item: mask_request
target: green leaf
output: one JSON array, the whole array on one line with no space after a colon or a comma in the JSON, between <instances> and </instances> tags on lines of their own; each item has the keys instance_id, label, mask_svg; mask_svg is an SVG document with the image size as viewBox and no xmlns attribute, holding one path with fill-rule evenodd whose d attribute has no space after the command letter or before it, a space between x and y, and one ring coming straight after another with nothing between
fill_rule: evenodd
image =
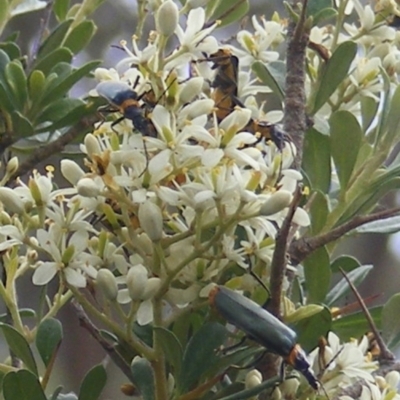
<instances>
[{"instance_id":1,"label":"green leaf","mask_svg":"<svg viewBox=\"0 0 400 400\"><path fill-rule=\"evenodd\" d=\"M340 272L339 268L340 268L347 273L361 266L360 262L354 257L350 256L340 256L335 259L331 265L331 269L332 273L335 273Z\"/></svg>"},{"instance_id":2,"label":"green leaf","mask_svg":"<svg viewBox=\"0 0 400 400\"><path fill-rule=\"evenodd\" d=\"M11 372L7 374L4 378L3 383L3 392L5 400L47 400L37 376L26 370L23 369L16 372Z\"/></svg>"},{"instance_id":3,"label":"green leaf","mask_svg":"<svg viewBox=\"0 0 400 400\"><path fill-rule=\"evenodd\" d=\"M33 127L30 121L23 115L19 112L17 111L11 113L11 117L13 122L13 132L17 135L18 139L25 138L32 136L35 132Z\"/></svg>"},{"instance_id":4,"label":"green leaf","mask_svg":"<svg viewBox=\"0 0 400 400\"><path fill-rule=\"evenodd\" d=\"M313 199L311 205L310 211L311 225L311 229L313 236L319 233L325 225L327 218L329 214L329 204L327 196L319 191L313 193Z\"/></svg>"},{"instance_id":5,"label":"green leaf","mask_svg":"<svg viewBox=\"0 0 400 400\"><path fill-rule=\"evenodd\" d=\"M80 68L75 70L66 76L62 76L55 82L49 87L47 88L43 98L42 103L49 104L54 101L65 95L75 84L90 73L94 69L99 65L100 65L100 61L93 61L86 64Z\"/></svg>"},{"instance_id":6,"label":"green leaf","mask_svg":"<svg viewBox=\"0 0 400 400\"><path fill-rule=\"evenodd\" d=\"M302 320L293 327L298 334L298 341L304 349L308 352L316 347L321 336L326 337L327 333L331 330L332 320L331 312L328 307L324 307L322 311L316 314L309 318Z\"/></svg>"},{"instance_id":7,"label":"green leaf","mask_svg":"<svg viewBox=\"0 0 400 400\"><path fill-rule=\"evenodd\" d=\"M73 110L80 106L85 105L81 100L72 98L62 98L55 101L45 108L41 114L37 118L36 123L38 124L49 121L56 121L58 122L67 115Z\"/></svg>"},{"instance_id":8,"label":"green leaf","mask_svg":"<svg viewBox=\"0 0 400 400\"><path fill-rule=\"evenodd\" d=\"M0 25L4 27L7 23L9 21L10 17L9 13L11 12L11 4L9 0L0 0Z\"/></svg>"},{"instance_id":9,"label":"green leaf","mask_svg":"<svg viewBox=\"0 0 400 400\"><path fill-rule=\"evenodd\" d=\"M314 304L307 304L309 305L299 307L292 313L285 318L285 322L288 324L293 324L298 322L304 319L308 319L324 310L324 307L320 305Z\"/></svg>"},{"instance_id":10,"label":"green leaf","mask_svg":"<svg viewBox=\"0 0 400 400\"><path fill-rule=\"evenodd\" d=\"M86 20L82 22L75 27L68 35L62 46L69 48L73 54L76 54L83 50L91 40L96 31L96 26L93 21Z\"/></svg>"},{"instance_id":11,"label":"green leaf","mask_svg":"<svg viewBox=\"0 0 400 400\"><path fill-rule=\"evenodd\" d=\"M148 360L139 357L135 357L132 362L131 367L132 377L133 383L138 389L143 400L155 400L154 387L154 377L152 368Z\"/></svg>"},{"instance_id":12,"label":"green leaf","mask_svg":"<svg viewBox=\"0 0 400 400\"><path fill-rule=\"evenodd\" d=\"M332 2L332 0L309 0L307 4L307 16L314 16L326 8L328 8L333 7Z\"/></svg>"},{"instance_id":13,"label":"green leaf","mask_svg":"<svg viewBox=\"0 0 400 400\"><path fill-rule=\"evenodd\" d=\"M351 290L351 289L344 277L331 289L331 290L328 294L325 301L328 306L332 306L340 299L348 294ZM371 265L363 265L347 273L346 274L349 279L353 284L356 287L364 280L370 271L374 267Z\"/></svg>"},{"instance_id":14,"label":"green leaf","mask_svg":"<svg viewBox=\"0 0 400 400\"><path fill-rule=\"evenodd\" d=\"M249 0L236 0L226 1L222 0L222 1L217 2L212 14L211 19L215 20L219 20L222 22L217 26L220 28L228 25L241 19L248 13L249 9Z\"/></svg>"},{"instance_id":15,"label":"green leaf","mask_svg":"<svg viewBox=\"0 0 400 400\"><path fill-rule=\"evenodd\" d=\"M306 289L308 293L307 300L308 304L323 302L325 298L329 288L331 276L329 257L328 253L325 247L320 247L304 260L304 270Z\"/></svg>"},{"instance_id":16,"label":"green leaf","mask_svg":"<svg viewBox=\"0 0 400 400\"><path fill-rule=\"evenodd\" d=\"M64 47L60 47L48 53L43 57L37 60L33 67L36 70L42 71L46 76L51 72L55 65L62 62L70 64L72 62L73 54L68 48Z\"/></svg>"},{"instance_id":17,"label":"green leaf","mask_svg":"<svg viewBox=\"0 0 400 400\"><path fill-rule=\"evenodd\" d=\"M45 127L42 129L37 129L36 132L55 132L55 131L75 124L82 118L89 115L94 113L94 111L87 107L87 105L83 103L80 105L78 105L79 99L72 99L76 100L77 106L71 110L62 118L56 121L49 126ZM82 134L83 133L90 130L90 126L89 126L82 130Z\"/></svg>"},{"instance_id":18,"label":"green leaf","mask_svg":"<svg viewBox=\"0 0 400 400\"><path fill-rule=\"evenodd\" d=\"M107 375L104 367L100 364L92 368L85 376L81 384L79 392L78 400L97 400L99 397L106 384L107 379Z\"/></svg>"},{"instance_id":19,"label":"green leaf","mask_svg":"<svg viewBox=\"0 0 400 400\"><path fill-rule=\"evenodd\" d=\"M365 332L370 331L370 327L368 322L363 311L358 312L350 315L343 316L334 320L332 326L332 330L338 335L339 335L342 341L347 341L352 338L361 336L365 334ZM382 306L378 306L380 307L369 308L369 311L379 330L381 324L381 320Z\"/></svg>"},{"instance_id":20,"label":"green leaf","mask_svg":"<svg viewBox=\"0 0 400 400\"><path fill-rule=\"evenodd\" d=\"M0 322L0 328L2 331L8 345L11 350L15 355L18 358L24 363L27 368L37 376L38 376L38 372L36 364L32 352L28 343L26 340L16 329L9 325Z\"/></svg>"},{"instance_id":21,"label":"green leaf","mask_svg":"<svg viewBox=\"0 0 400 400\"><path fill-rule=\"evenodd\" d=\"M203 325L192 337L189 341L184 353L181 373L177 382L177 388L179 393L182 394L193 388L193 387L213 364L217 362L217 357L214 350L223 344L227 335L227 330L221 324L212 322Z\"/></svg>"},{"instance_id":22,"label":"green leaf","mask_svg":"<svg viewBox=\"0 0 400 400\"><path fill-rule=\"evenodd\" d=\"M17 6L11 11L11 16L14 17L18 15L35 11L40 10L46 7L47 3L45 1L39 0L30 0L32 1L27 1L19 2Z\"/></svg>"},{"instance_id":23,"label":"green leaf","mask_svg":"<svg viewBox=\"0 0 400 400\"><path fill-rule=\"evenodd\" d=\"M324 22L329 19L336 17L338 13L336 9L332 8L325 8L313 16L313 26L316 26Z\"/></svg>"},{"instance_id":24,"label":"green leaf","mask_svg":"<svg viewBox=\"0 0 400 400\"><path fill-rule=\"evenodd\" d=\"M179 375L181 368L182 361L183 351L182 347L178 339L175 334L171 331L161 327L155 327L154 330L159 339L165 355L166 361L170 364L173 369L174 375L175 376Z\"/></svg>"},{"instance_id":25,"label":"green leaf","mask_svg":"<svg viewBox=\"0 0 400 400\"><path fill-rule=\"evenodd\" d=\"M36 337L36 345L40 355L46 367L48 366L53 356L57 351L60 345L63 338L63 332L61 323L55 319L51 318L45 320L39 325Z\"/></svg>"},{"instance_id":26,"label":"green leaf","mask_svg":"<svg viewBox=\"0 0 400 400\"><path fill-rule=\"evenodd\" d=\"M311 128L306 132L304 141L302 167L308 177L312 189L321 191L323 193L328 193L330 188L331 180L331 159L330 140L328 136L322 134L315 129Z\"/></svg>"},{"instance_id":27,"label":"green leaf","mask_svg":"<svg viewBox=\"0 0 400 400\"><path fill-rule=\"evenodd\" d=\"M30 99L32 103L37 103L42 95L42 93L44 89L46 79L44 74L42 71L34 70L33 70L29 77L28 82L28 88Z\"/></svg>"},{"instance_id":28,"label":"green leaf","mask_svg":"<svg viewBox=\"0 0 400 400\"><path fill-rule=\"evenodd\" d=\"M267 65L258 61L257 61L252 64L251 68L256 75L261 81L264 84L270 88L279 99L283 102L285 93L285 88L286 66L284 62L278 61L272 62Z\"/></svg>"},{"instance_id":29,"label":"green leaf","mask_svg":"<svg viewBox=\"0 0 400 400\"><path fill-rule=\"evenodd\" d=\"M387 120L387 135L385 135L385 140L391 140L397 139L400 133L400 111L399 113L400 105L400 88L399 86L396 88L390 103L390 107Z\"/></svg>"},{"instance_id":30,"label":"green leaf","mask_svg":"<svg viewBox=\"0 0 400 400\"><path fill-rule=\"evenodd\" d=\"M362 96L360 102L361 106L362 128L364 132L366 132L376 117L377 112L379 107L379 102L375 99L371 97L367 96Z\"/></svg>"},{"instance_id":31,"label":"green leaf","mask_svg":"<svg viewBox=\"0 0 400 400\"><path fill-rule=\"evenodd\" d=\"M352 174L357 158L363 135L359 124L355 116L351 113L347 111L337 111L330 117L331 137L331 146L332 156L336 166L342 192L346 190L348 182Z\"/></svg>"},{"instance_id":32,"label":"green leaf","mask_svg":"<svg viewBox=\"0 0 400 400\"><path fill-rule=\"evenodd\" d=\"M5 84L2 82L0 82L0 108L1 108L3 112L7 112L10 113L17 108L14 104L14 99L12 96L12 94L8 88L6 88Z\"/></svg>"},{"instance_id":33,"label":"green leaf","mask_svg":"<svg viewBox=\"0 0 400 400\"><path fill-rule=\"evenodd\" d=\"M74 20L72 18L67 20L66 20L57 26L55 30L48 36L40 48L38 54L38 61L45 56L58 48L60 48L71 25Z\"/></svg>"},{"instance_id":34,"label":"green leaf","mask_svg":"<svg viewBox=\"0 0 400 400\"><path fill-rule=\"evenodd\" d=\"M323 71L319 87L315 99L312 114L314 114L325 104L341 83L348 75L349 69L354 58L355 58L357 51L357 46L355 42L347 41L339 45L327 63Z\"/></svg>"},{"instance_id":35,"label":"green leaf","mask_svg":"<svg viewBox=\"0 0 400 400\"><path fill-rule=\"evenodd\" d=\"M22 57L20 48L18 47L16 43L12 42L7 42L3 43L0 43L0 49L6 52L10 59L13 60L19 59Z\"/></svg>"},{"instance_id":36,"label":"green leaf","mask_svg":"<svg viewBox=\"0 0 400 400\"><path fill-rule=\"evenodd\" d=\"M7 80L7 84L11 91L14 99L14 103L19 111L23 111L28 98L27 79L25 73L19 61L12 61L8 63L5 69L5 77Z\"/></svg>"},{"instance_id":37,"label":"green leaf","mask_svg":"<svg viewBox=\"0 0 400 400\"><path fill-rule=\"evenodd\" d=\"M26 308L22 308L20 309L19 310L19 314L21 318L34 318L36 317L36 313L35 310ZM1 314L0 315L0 322L6 322L9 317L9 315L5 313Z\"/></svg>"},{"instance_id":38,"label":"green leaf","mask_svg":"<svg viewBox=\"0 0 400 400\"><path fill-rule=\"evenodd\" d=\"M395 349L399 347L400 341L400 320L399 316L400 312L400 293L396 293L398 294L393 295L383 307L382 314L382 328L383 336L387 345L391 349Z\"/></svg>"},{"instance_id":39,"label":"green leaf","mask_svg":"<svg viewBox=\"0 0 400 400\"><path fill-rule=\"evenodd\" d=\"M397 216L388 218L381 220L374 221L363 225L356 229L356 233L382 233L389 234L396 233L400 231L400 216Z\"/></svg>"},{"instance_id":40,"label":"green leaf","mask_svg":"<svg viewBox=\"0 0 400 400\"><path fill-rule=\"evenodd\" d=\"M67 15L68 10L70 6L70 4L69 0L55 0L53 6L53 10L58 22L60 22L64 21Z\"/></svg>"}]
</instances>

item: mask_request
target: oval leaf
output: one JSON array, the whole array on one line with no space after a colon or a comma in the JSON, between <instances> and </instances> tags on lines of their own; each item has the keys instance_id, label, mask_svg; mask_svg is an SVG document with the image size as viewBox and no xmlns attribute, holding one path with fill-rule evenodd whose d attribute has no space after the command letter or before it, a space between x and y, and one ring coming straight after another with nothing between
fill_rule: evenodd
<instances>
[{"instance_id":1,"label":"oval leaf","mask_svg":"<svg viewBox=\"0 0 400 400\"><path fill-rule=\"evenodd\" d=\"M357 46L355 42L348 41L339 45L327 63L323 71L318 91L316 95L312 114L315 114L326 102L335 91L341 82L347 77L349 69L357 51Z\"/></svg>"},{"instance_id":2,"label":"oval leaf","mask_svg":"<svg viewBox=\"0 0 400 400\"><path fill-rule=\"evenodd\" d=\"M57 352L58 348L61 343L63 336L63 332L61 323L57 320L52 318L44 320L39 326L36 337L36 346L43 361L46 366L47 367L53 356Z\"/></svg>"},{"instance_id":3,"label":"oval leaf","mask_svg":"<svg viewBox=\"0 0 400 400\"><path fill-rule=\"evenodd\" d=\"M329 288L331 276L329 257L328 253L324 246L315 251L308 257L304 260L304 272L306 284L306 289L308 293L307 299L309 303L316 303L323 302L325 298Z\"/></svg>"},{"instance_id":4,"label":"oval leaf","mask_svg":"<svg viewBox=\"0 0 400 400\"><path fill-rule=\"evenodd\" d=\"M78 400L97 400L105 386L107 379L107 375L105 369L102 365L97 365L90 370L85 376L81 384L79 392Z\"/></svg>"},{"instance_id":5,"label":"oval leaf","mask_svg":"<svg viewBox=\"0 0 400 400\"><path fill-rule=\"evenodd\" d=\"M394 349L399 347L400 341L400 321L399 317L400 309L400 293L397 293L388 300L388 301L384 306L382 312L382 329L384 338L389 348Z\"/></svg>"},{"instance_id":6,"label":"oval leaf","mask_svg":"<svg viewBox=\"0 0 400 400\"><path fill-rule=\"evenodd\" d=\"M348 294L351 290L347 282L344 277L333 287L326 297L326 304L330 306L334 305L336 301ZM364 280L370 271L374 267L371 265L363 265L358 268L351 271L346 275L356 288L363 280Z\"/></svg>"},{"instance_id":7,"label":"oval leaf","mask_svg":"<svg viewBox=\"0 0 400 400\"><path fill-rule=\"evenodd\" d=\"M0 322L0 327L3 333L7 343L9 347L13 352L25 365L34 375L38 376L38 372L36 364L32 352L28 343L24 337L14 328L11 326Z\"/></svg>"},{"instance_id":8,"label":"oval leaf","mask_svg":"<svg viewBox=\"0 0 400 400\"><path fill-rule=\"evenodd\" d=\"M319 190L323 193L328 193L330 188L331 180L331 157L330 140L328 136L324 135L316 130L312 128L307 131L305 135L302 167L306 174L313 190Z\"/></svg>"},{"instance_id":9,"label":"oval leaf","mask_svg":"<svg viewBox=\"0 0 400 400\"><path fill-rule=\"evenodd\" d=\"M330 119L331 135L331 149L338 176L340 182L341 190L344 191L351 176L356 162L363 135L361 128L355 116L347 111L338 111L333 114Z\"/></svg>"},{"instance_id":10,"label":"oval leaf","mask_svg":"<svg viewBox=\"0 0 400 400\"><path fill-rule=\"evenodd\" d=\"M371 222L363 225L356 229L357 233L396 233L400 231L400 216L396 216L394 217L388 218L381 220Z\"/></svg>"},{"instance_id":11,"label":"oval leaf","mask_svg":"<svg viewBox=\"0 0 400 400\"><path fill-rule=\"evenodd\" d=\"M200 328L191 338L185 350L183 360L181 373L177 385L179 393L185 393L193 387L213 364L218 360L214 350L223 344L227 335L227 331L225 327L218 323L207 323Z\"/></svg>"},{"instance_id":12,"label":"oval leaf","mask_svg":"<svg viewBox=\"0 0 400 400\"><path fill-rule=\"evenodd\" d=\"M7 374L4 378L3 383L3 392L5 400L47 400L40 383L38 379L35 375L30 372L26 370L20 370L16 372L11 372Z\"/></svg>"},{"instance_id":13,"label":"oval leaf","mask_svg":"<svg viewBox=\"0 0 400 400\"><path fill-rule=\"evenodd\" d=\"M166 359L173 368L174 375L179 375L181 368L182 359L183 353L182 347L177 337L173 332L161 327L155 327L154 330L159 339L165 355Z\"/></svg>"},{"instance_id":14,"label":"oval leaf","mask_svg":"<svg viewBox=\"0 0 400 400\"><path fill-rule=\"evenodd\" d=\"M85 48L92 38L96 30L96 25L91 21L87 20L82 22L75 27L69 34L63 44L63 46L68 48L73 54L76 54Z\"/></svg>"},{"instance_id":15,"label":"oval leaf","mask_svg":"<svg viewBox=\"0 0 400 400\"><path fill-rule=\"evenodd\" d=\"M131 366L132 378L133 383L138 389L143 400L154 400L154 377L152 368L148 360L144 359L140 357L135 357L132 362Z\"/></svg>"},{"instance_id":16,"label":"oval leaf","mask_svg":"<svg viewBox=\"0 0 400 400\"><path fill-rule=\"evenodd\" d=\"M251 68L258 78L274 92L279 98L282 102L284 100L285 90L286 68L286 64L280 61L272 62L267 65L258 61L253 63Z\"/></svg>"}]
</instances>

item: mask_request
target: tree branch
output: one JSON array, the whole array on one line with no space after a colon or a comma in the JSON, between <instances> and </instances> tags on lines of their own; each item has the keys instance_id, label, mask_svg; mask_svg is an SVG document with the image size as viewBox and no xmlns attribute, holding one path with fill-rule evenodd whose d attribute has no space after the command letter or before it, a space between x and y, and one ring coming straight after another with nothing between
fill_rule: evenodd
<instances>
[{"instance_id":1,"label":"tree branch","mask_svg":"<svg viewBox=\"0 0 400 400\"><path fill-rule=\"evenodd\" d=\"M326 245L340 238L351 231L367 223L392 217L400 213L400 207L390 209L363 216L356 216L347 222L328 232L312 237L307 237L296 240L292 242L289 248L289 257L293 265L297 265L303 261L310 254L317 249Z\"/></svg>"}]
</instances>

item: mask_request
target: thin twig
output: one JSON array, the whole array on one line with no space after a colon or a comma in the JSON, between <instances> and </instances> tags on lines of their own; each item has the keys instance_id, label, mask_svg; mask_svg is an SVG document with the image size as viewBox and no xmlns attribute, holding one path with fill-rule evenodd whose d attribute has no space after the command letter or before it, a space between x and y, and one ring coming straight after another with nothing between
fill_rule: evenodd
<instances>
[{"instance_id":1,"label":"thin twig","mask_svg":"<svg viewBox=\"0 0 400 400\"><path fill-rule=\"evenodd\" d=\"M394 355L388 348L382 338L370 313L358 291L342 268L339 269L356 297L362 309L370 327L370 328L374 335L380 349L380 354L379 358L384 361L389 360L391 361L395 359Z\"/></svg>"},{"instance_id":2,"label":"thin twig","mask_svg":"<svg viewBox=\"0 0 400 400\"><path fill-rule=\"evenodd\" d=\"M292 264L297 265L300 263L315 250L328 244L340 238L351 231L367 223L392 217L400 213L400 207L397 207L377 212L372 214L361 216L356 216L350 220L326 233L311 237L307 237L296 240L292 242L289 248L289 256Z\"/></svg>"},{"instance_id":3,"label":"thin twig","mask_svg":"<svg viewBox=\"0 0 400 400\"><path fill-rule=\"evenodd\" d=\"M271 265L270 285L271 299L268 304L268 310L275 315L280 316L280 308L283 282L286 270L287 260L287 255L288 239L294 214L302 196L301 189L297 188L288 212L277 235L275 243L275 247Z\"/></svg>"},{"instance_id":4,"label":"thin twig","mask_svg":"<svg viewBox=\"0 0 400 400\"><path fill-rule=\"evenodd\" d=\"M125 361L118 353L115 349L116 348L102 337L99 330L92 322L87 315L83 308L76 300L72 300L71 304L73 305L81 326L88 331L91 336L95 339L109 356L118 367L126 376L133 383L133 378L131 372L130 367Z\"/></svg>"}]
</instances>

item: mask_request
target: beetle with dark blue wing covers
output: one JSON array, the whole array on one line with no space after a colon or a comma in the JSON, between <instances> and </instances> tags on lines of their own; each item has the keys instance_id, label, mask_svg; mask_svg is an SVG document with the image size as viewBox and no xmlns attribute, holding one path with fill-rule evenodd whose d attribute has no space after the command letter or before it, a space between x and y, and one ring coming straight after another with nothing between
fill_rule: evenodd
<instances>
[{"instance_id":1,"label":"beetle with dark blue wing covers","mask_svg":"<svg viewBox=\"0 0 400 400\"><path fill-rule=\"evenodd\" d=\"M297 337L296 333L277 318L252 300L234 291L222 286L215 286L211 291L209 295L209 300L211 304L219 313L225 319L230 323L246 333L247 336L264 347L268 350L282 357L285 363L302 373L309 383L315 390L319 390L319 383L311 368L304 351L297 342Z\"/></svg>"}]
</instances>

